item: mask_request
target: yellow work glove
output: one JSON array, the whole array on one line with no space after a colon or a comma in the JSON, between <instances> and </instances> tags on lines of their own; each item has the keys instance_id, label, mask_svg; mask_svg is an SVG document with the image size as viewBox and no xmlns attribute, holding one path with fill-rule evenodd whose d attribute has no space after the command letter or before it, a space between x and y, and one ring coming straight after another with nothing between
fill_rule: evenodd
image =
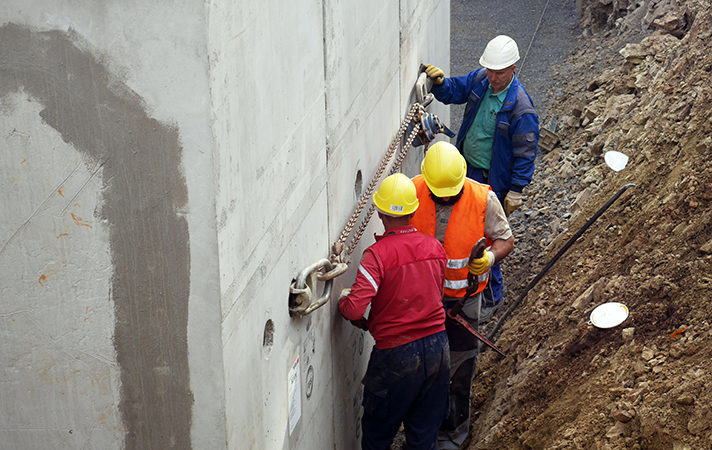
<instances>
[{"instance_id":1,"label":"yellow work glove","mask_svg":"<svg viewBox=\"0 0 712 450\"><path fill-rule=\"evenodd\" d=\"M495 262L495 256L492 251L486 250L481 258L475 259L468 264L468 271L472 274L476 276L482 275L488 271L492 266Z\"/></svg>"},{"instance_id":2,"label":"yellow work glove","mask_svg":"<svg viewBox=\"0 0 712 450\"><path fill-rule=\"evenodd\" d=\"M444 72L439 68L431 65L425 64L425 70L426 74L432 79L433 79L435 84L438 85L442 84L444 81Z\"/></svg>"},{"instance_id":3,"label":"yellow work glove","mask_svg":"<svg viewBox=\"0 0 712 450\"><path fill-rule=\"evenodd\" d=\"M522 206L523 202L523 197L522 193L511 191L509 191L505 198L504 205L505 213L507 217L513 212Z\"/></svg>"}]
</instances>

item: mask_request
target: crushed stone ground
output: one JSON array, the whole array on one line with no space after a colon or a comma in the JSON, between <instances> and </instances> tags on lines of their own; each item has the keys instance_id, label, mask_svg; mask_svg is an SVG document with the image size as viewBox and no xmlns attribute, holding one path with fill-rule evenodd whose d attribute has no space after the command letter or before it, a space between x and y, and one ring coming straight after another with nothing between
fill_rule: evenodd
<instances>
[{"instance_id":1,"label":"crushed stone ground","mask_svg":"<svg viewBox=\"0 0 712 450\"><path fill-rule=\"evenodd\" d=\"M577 241L530 292L502 327L496 343L509 354L505 359L488 350L482 355L473 387L473 431L469 449L591 449L692 450L712 448L712 393L707 387L712 380L712 329L710 325L712 274L712 92L710 85L712 66L712 8L709 1L620 2L582 1L576 47L553 83L561 92L542 116L555 124L560 141L550 152L543 151L524 207L510 218L517 238L516 249L503 266L509 303L521 295L525 285L593 214L625 184L634 183ZM589 324L590 311L605 302L621 302L630 309L630 317L618 327L601 330ZM617 173L605 166L603 154L614 149L631 157L626 168Z\"/></svg>"},{"instance_id":2,"label":"crushed stone ground","mask_svg":"<svg viewBox=\"0 0 712 450\"><path fill-rule=\"evenodd\" d=\"M517 241L514 251L503 264L507 302L494 319L500 319L534 277L579 229L625 184L635 183L571 246L506 319L495 337L506 358L486 350L481 356L473 385L472 431L464 449L689 450L712 449L712 326L712 88L712 6L709 1L653 0L580 0L559 2L562 24L574 7L579 20L559 30L564 56L545 57L540 68L525 64L522 79L539 106L541 125L557 133L560 142L548 150L540 149L536 171L524 206L510 217ZM466 22L452 25L453 42L459 33L477 33L478 49L464 41L452 43L453 74L460 75L474 68L486 41L495 34L508 34L525 43L533 30L524 20L511 19L509 29L466 26L475 16L461 15ZM592 309L606 302L621 302L631 313L620 326L601 330L588 323ZM630 158L626 168L616 173L605 164L604 156L607 151L620 151ZM466 0L452 0L453 22L458 11L475 6ZM485 17L498 5L504 14L522 14L500 2L492 2ZM453 107L451 128L457 130L462 113ZM473 48L457 62L456 49ZM531 2L532 9L541 8L548 2ZM494 321L481 331L493 330Z\"/></svg>"}]
</instances>

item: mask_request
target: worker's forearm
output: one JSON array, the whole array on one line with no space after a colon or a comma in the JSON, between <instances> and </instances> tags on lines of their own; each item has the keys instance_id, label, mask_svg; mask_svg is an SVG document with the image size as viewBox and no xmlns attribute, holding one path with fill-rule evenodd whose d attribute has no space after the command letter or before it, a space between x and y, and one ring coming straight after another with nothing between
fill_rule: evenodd
<instances>
[{"instance_id":1,"label":"worker's forearm","mask_svg":"<svg viewBox=\"0 0 712 450\"><path fill-rule=\"evenodd\" d=\"M364 296L362 291L357 288L355 294L352 286L352 293L350 294L339 302L339 309L342 315L348 319L353 320L357 320L363 317L367 309L367 307L370 302L370 296Z\"/></svg>"},{"instance_id":2,"label":"worker's forearm","mask_svg":"<svg viewBox=\"0 0 712 450\"><path fill-rule=\"evenodd\" d=\"M378 263L372 252L367 249L363 254L363 258L359 267L355 281L351 288L349 295L342 299L339 304L339 308L342 315L351 320L360 320L364 315L370 302L377 292L377 287L380 282L380 273Z\"/></svg>"},{"instance_id":3,"label":"worker's forearm","mask_svg":"<svg viewBox=\"0 0 712 450\"><path fill-rule=\"evenodd\" d=\"M505 258L514 248L514 237L510 235L510 238L505 240L495 240L492 244L490 250L495 256L495 262L498 262Z\"/></svg>"}]
</instances>

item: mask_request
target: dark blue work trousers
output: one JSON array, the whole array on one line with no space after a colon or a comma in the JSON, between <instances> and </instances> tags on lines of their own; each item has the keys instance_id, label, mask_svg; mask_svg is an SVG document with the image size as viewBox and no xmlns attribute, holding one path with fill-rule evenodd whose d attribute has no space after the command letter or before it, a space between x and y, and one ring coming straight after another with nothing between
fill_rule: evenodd
<instances>
[{"instance_id":1,"label":"dark blue work trousers","mask_svg":"<svg viewBox=\"0 0 712 450\"><path fill-rule=\"evenodd\" d=\"M448 397L450 374L449 344L446 332L442 331L427 337L394 348L382 350L374 348L371 354L366 374L362 382L364 386L364 415L362 419L362 450L388 450L402 422L404 425L406 442L409 450L435 450L437 446L437 434L441 423L448 413L449 407Z\"/></svg>"},{"instance_id":2,"label":"dark blue work trousers","mask_svg":"<svg viewBox=\"0 0 712 450\"><path fill-rule=\"evenodd\" d=\"M491 268L488 282L491 289L492 299L488 299L487 296L483 297L483 301L488 302L482 306L491 307L503 300L503 278L500 267L500 262L496 262ZM482 184L488 184L489 177L488 171L479 168L475 168L468 163L467 164L467 177ZM504 199L508 191L501 193L496 193L501 205L504 206Z\"/></svg>"}]
</instances>

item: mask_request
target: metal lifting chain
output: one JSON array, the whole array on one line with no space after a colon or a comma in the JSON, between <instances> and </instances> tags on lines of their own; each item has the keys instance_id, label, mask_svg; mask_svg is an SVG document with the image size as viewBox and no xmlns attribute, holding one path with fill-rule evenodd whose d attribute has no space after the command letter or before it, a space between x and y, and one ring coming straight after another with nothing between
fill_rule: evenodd
<instances>
[{"instance_id":1,"label":"metal lifting chain","mask_svg":"<svg viewBox=\"0 0 712 450\"><path fill-rule=\"evenodd\" d=\"M332 245L332 253L328 259L324 258L303 269L290 286L290 296L289 307L291 315L305 316L311 313L328 302L330 297L334 279L348 270L349 258L363 234L375 210L376 205L372 204L347 248L344 245L364 207L371 199L380 179L394 155L399 144L407 129L412 125L412 130L409 135L389 171L389 175L395 173L400 167L409 149L420 132L424 131L423 119L427 113L424 106L419 103L414 103L392 143L383 158L371 182L359 201L358 205L341 234L338 241ZM316 281L324 281L324 288L320 296L316 293ZM427 135L425 139L429 142Z\"/></svg>"},{"instance_id":2,"label":"metal lifting chain","mask_svg":"<svg viewBox=\"0 0 712 450\"><path fill-rule=\"evenodd\" d=\"M332 246L332 254L329 259L334 263L348 263L348 256L351 255L363 234L375 210L376 205L372 204L358 228L348 247L344 248L344 244L365 206L372 197L380 179L393 156L403 135L414 120L421 117L426 109L418 103L414 103L386 153L382 159L377 170L368 187L361 197L355 210L338 239ZM389 175L394 174L400 167L411 145L421 129L420 120L416 120L411 132L389 171Z\"/></svg>"}]
</instances>

